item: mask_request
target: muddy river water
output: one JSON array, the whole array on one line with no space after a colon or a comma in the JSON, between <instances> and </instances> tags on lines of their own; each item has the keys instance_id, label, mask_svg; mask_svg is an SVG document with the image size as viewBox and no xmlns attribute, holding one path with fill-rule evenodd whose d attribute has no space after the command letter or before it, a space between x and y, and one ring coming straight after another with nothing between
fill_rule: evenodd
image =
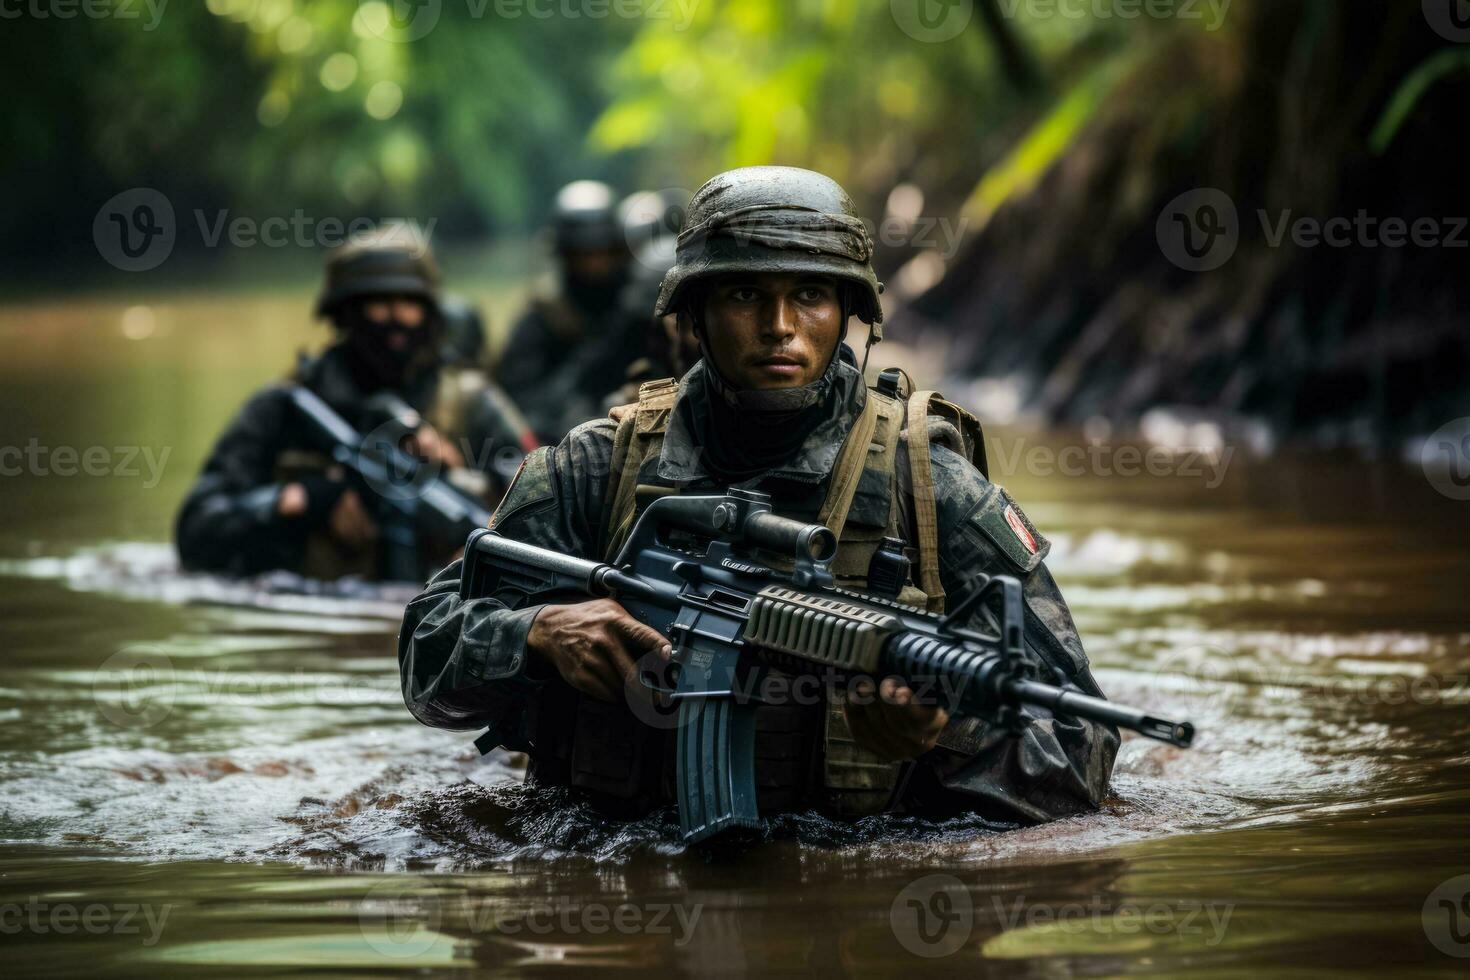
<instances>
[{"instance_id":1,"label":"muddy river water","mask_svg":"<svg viewBox=\"0 0 1470 980\"><path fill-rule=\"evenodd\" d=\"M0 925L7 976L92 973L189 976L534 973L579 969L703 974L945 971L1020 976L1464 973L1470 951L1470 504L1437 492L1421 470L1398 462L1233 452L1226 465L1139 464L1119 447L1062 434L993 433L997 474L1054 544L1050 563L1070 601L1099 681L1110 697L1194 720L1201 734L1190 752L1131 738L1120 751L1111 802L1100 812L1042 827L1006 831L971 819L931 825L881 817L850 828L794 817L772 826L769 841L736 854L686 853L668 819L606 827L569 800L524 789L516 757L475 754L468 736L420 728L402 707L392 645L401 591L305 593L277 580L236 584L176 573L168 543L171 516L217 429L254 385L284 370L293 348L320 338L302 317L308 297L292 293L39 300L0 307L0 447L12 447L0 488Z\"/></svg>"}]
</instances>

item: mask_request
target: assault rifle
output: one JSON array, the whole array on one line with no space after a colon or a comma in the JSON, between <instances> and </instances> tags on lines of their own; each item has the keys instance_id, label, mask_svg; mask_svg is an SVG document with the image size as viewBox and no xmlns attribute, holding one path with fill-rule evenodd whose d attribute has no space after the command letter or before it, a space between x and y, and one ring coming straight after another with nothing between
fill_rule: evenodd
<instances>
[{"instance_id":1,"label":"assault rifle","mask_svg":"<svg viewBox=\"0 0 1470 980\"><path fill-rule=\"evenodd\" d=\"M724 496L669 496L653 501L641 515L614 564L601 563L535 547L482 529L469 536L462 570L461 597L518 595L533 603L572 596L613 597L636 618L669 638L674 649L671 687L643 672L643 684L664 691L676 710L678 808L684 840L693 843L733 828L758 826L754 769L755 705L741 693L755 690L748 677L777 663L782 669L833 670L844 675L891 676L951 693L950 712L1019 730L1025 723L1025 708L1036 708L1112 724L1185 748L1192 742L1193 726L1036 681L1036 664L1023 645L1024 605L1021 583L1013 577L979 575L967 596L943 617L884 598L837 589L829 566L838 544L830 528L773 515L767 495L733 489ZM877 577L901 584L908 571L898 550L895 565ZM779 571L761 559L760 552L792 557L791 571Z\"/></svg>"},{"instance_id":2,"label":"assault rifle","mask_svg":"<svg viewBox=\"0 0 1470 980\"><path fill-rule=\"evenodd\" d=\"M287 389L293 405L319 448L345 469L379 522L382 545L381 577L391 581L420 581L426 576L421 558L424 542L443 542L445 554L475 528L485 528L491 512L479 501L450 484L430 465L422 462L398 447L408 421L380 426L365 438L314 392L298 384Z\"/></svg>"}]
</instances>

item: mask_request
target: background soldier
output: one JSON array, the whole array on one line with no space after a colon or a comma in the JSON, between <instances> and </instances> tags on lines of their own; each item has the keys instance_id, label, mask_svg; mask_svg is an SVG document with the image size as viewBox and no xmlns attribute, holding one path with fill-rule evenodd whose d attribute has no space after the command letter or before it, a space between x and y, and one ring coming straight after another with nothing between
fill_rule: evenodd
<instances>
[{"instance_id":1,"label":"background soldier","mask_svg":"<svg viewBox=\"0 0 1470 980\"><path fill-rule=\"evenodd\" d=\"M605 183L583 180L566 185L557 195L550 224L559 280L553 295L536 297L513 326L497 370L496 379L525 415L540 440L553 444L575 425L599 414L604 398L622 384L629 364L642 354L642 331L626 319L619 299L628 276L629 254L624 229L617 216L613 191Z\"/></svg>"},{"instance_id":2,"label":"background soldier","mask_svg":"<svg viewBox=\"0 0 1470 980\"><path fill-rule=\"evenodd\" d=\"M363 435L386 424L405 425L403 448L443 468L455 482L473 493L495 495L496 438L508 428L497 405L480 391L462 386L441 369L444 322L438 299L439 273L428 245L395 226L343 246L330 254L316 312L334 326L337 340L314 359L303 356L289 382L272 384L253 395L222 434L181 508L175 528L181 563L190 568L246 575L283 568L316 578L379 576L379 527L373 495L350 484L294 409L287 391L289 383L306 386ZM452 550L425 557L426 572L447 560ZM517 463L523 447L511 444ZM465 465L469 453L479 470Z\"/></svg>"},{"instance_id":3,"label":"background soldier","mask_svg":"<svg viewBox=\"0 0 1470 980\"><path fill-rule=\"evenodd\" d=\"M677 264L664 279L656 314L676 313L698 337L704 359L681 380L644 385L637 410L577 427L557 448L531 454L491 523L504 536L599 560L615 554L642 505L662 494L746 488L770 493L775 513L832 527L841 542L832 567L841 587L864 589L870 562L885 538L903 538L916 560L900 599L936 610L965 594L975 573L1004 573L1022 580L1028 609L1025 642L1044 680L1099 694L1067 608L1044 563L1049 545L1009 496L982 476L983 446L975 419L929 392L908 396L893 373L870 392L843 342L850 315L866 321L875 339L882 315L868 234L844 191L826 176L794 168L756 167L719 174L695 195L679 241ZM399 640L404 699L425 724L454 729L491 728L479 745L503 744L533 753L532 779L581 788L594 800L623 813L669 801L671 738L638 719L636 660L671 654L666 640L609 599L514 609L509 595L460 601L457 564L446 570L408 607ZM893 807L932 814L971 810L999 820L1039 821L1097 806L1106 791L1118 741L1117 730L1065 716L1032 715L1018 735L973 719L954 720L893 678L860 682L809 703L762 704L757 710L760 811L813 807L850 817Z\"/></svg>"}]
</instances>

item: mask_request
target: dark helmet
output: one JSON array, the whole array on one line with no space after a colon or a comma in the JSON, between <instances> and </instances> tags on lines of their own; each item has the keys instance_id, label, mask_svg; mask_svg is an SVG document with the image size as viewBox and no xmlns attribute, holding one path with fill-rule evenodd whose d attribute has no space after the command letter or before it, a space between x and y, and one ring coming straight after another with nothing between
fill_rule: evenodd
<instances>
[{"instance_id":1,"label":"dark helmet","mask_svg":"<svg viewBox=\"0 0 1470 980\"><path fill-rule=\"evenodd\" d=\"M833 276L852 285L852 313L873 327L873 340L881 339L882 308L879 299L882 288L871 265L872 239L866 227L857 216L851 199L839 184L823 174L792 167L762 166L736 169L718 175L706 182L692 197L679 238L675 266L664 276L656 309L658 315L685 310L691 285L703 279L731 272L816 273Z\"/></svg>"},{"instance_id":2,"label":"dark helmet","mask_svg":"<svg viewBox=\"0 0 1470 980\"><path fill-rule=\"evenodd\" d=\"M596 250L625 247L625 239L620 221L617 216L615 194L609 185L595 180L577 180L563 187L556 196L551 222L554 246L557 251L582 250Z\"/></svg>"},{"instance_id":3,"label":"dark helmet","mask_svg":"<svg viewBox=\"0 0 1470 980\"><path fill-rule=\"evenodd\" d=\"M434 311L438 309L439 272L431 249L426 238L406 225L392 225L353 239L332 251L326 260L325 283L317 302L317 316L332 317L345 301L359 297L390 294L414 296L424 300Z\"/></svg>"}]
</instances>

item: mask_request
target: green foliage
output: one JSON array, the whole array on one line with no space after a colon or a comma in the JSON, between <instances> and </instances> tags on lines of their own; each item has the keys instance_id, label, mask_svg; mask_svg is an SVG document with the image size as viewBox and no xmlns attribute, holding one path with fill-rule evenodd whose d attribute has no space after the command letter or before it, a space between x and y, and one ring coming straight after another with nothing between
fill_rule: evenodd
<instances>
[{"instance_id":1,"label":"green foliage","mask_svg":"<svg viewBox=\"0 0 1470 980\"><path fill-rule=\"evenodd\" d=\"M243 215L434 216L441 234L526 231L537 225L556 186L575 177L600 176L631 186L693 186L725 166L772 162L811 166L838 176L871 208L897 184L910 181L954 207L967 200L983 214L1034 182L1091 116L1121 61L1179 23L1036 13L1053 8L1009 0L975 0L974 16L955 38L930 44L904 33L887 2L850 0L644 0L642 17L617 16L631 0L438 0L435 27L419 37L401 20L422 8L409 0L206 0L167 3L158 21L24 19L6 22L13 56L0 62L9 104L0 129L9 151L5 175L29 189L10 217L49 244L76 240L100 202L128 186L155 186L190 208L228 208ZM1387 139L1427 80L1415 78L1384 118Z\"/></svg>"}]
</instances>

